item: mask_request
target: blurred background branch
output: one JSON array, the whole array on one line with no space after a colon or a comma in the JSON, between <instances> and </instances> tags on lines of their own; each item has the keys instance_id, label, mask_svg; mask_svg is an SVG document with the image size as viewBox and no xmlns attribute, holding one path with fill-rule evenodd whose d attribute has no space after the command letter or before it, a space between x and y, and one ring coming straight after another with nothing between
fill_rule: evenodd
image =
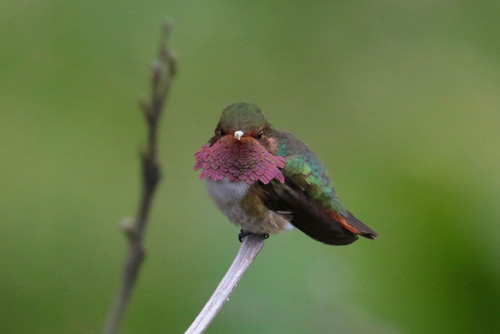
<instances>
[{"instance_id":1,"label":"blurred background branch","mask_svg":"<svg viewBox=\"0 0 500 334\"><path fill-rule=\"evenodd\" d=\"M152 66L152 80L151 97L149 101L141 101L140 106L144 114L148 127L148 141L146 149L141 153L142 173L142 191L139 201L139 206L135 221L124 219L123 228L129 240L128 255L125 264L121 288L116 300L109 313L103 332L107 334L117 333L139 273L140 268L145 256L143 241L154 194L161 177L160 165L158 159L158 147L157 134L158 126L169 91L171 83L176 74L177 68L175 59L167 44L172 24L167 20L163 25L158 58Z\"/></svg>"},{"instance_id":2,"label":"blurred background branch","mask_svg":"<svg viewBox=\"0 0 500 334\"><path fill-rule=\"evenodd\" d=\"M229 297L244 274L263 247L265 238L261 235L249 234L243 238L240 248L232 264L219 284L213 294L200 313L185 333L186 334L199 334L204 333L213 320L217 315L226 301L228 301Z\"/></svg>"}]
</instances>

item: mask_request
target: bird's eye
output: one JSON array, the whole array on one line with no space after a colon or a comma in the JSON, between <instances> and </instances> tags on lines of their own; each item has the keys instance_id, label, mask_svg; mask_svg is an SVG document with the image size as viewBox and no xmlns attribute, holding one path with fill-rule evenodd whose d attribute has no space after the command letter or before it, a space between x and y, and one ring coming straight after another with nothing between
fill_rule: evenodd
<instances>
[{"instance_id":1,"label":"bird's eye","mask_svg":"<svg viewBox=\"0 0 500 334\"><path fill-rule=\"evenodd\" d=\"M256 138L259 140L261 139L263 134L262 131L259 131Z\"/></svg>"},{"instance_id":2,"label":"bird's eye","mask_svg":"<svg viewBox=\"0 0 500 334\"><path fill-rule=\"evenodd\" d=\"M225 133L223 129L220 130L220 135L223 136L225 135Z\"/></svg>"}]
</instances>

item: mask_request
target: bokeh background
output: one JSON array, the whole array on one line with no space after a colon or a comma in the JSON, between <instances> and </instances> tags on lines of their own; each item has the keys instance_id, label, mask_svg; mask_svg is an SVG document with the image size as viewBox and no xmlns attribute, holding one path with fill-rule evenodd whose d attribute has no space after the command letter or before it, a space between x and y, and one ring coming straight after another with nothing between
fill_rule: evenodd
<instances>
[{"instance_id":1,"label":"bokeh background","mask_svg":"<svg viewBox=\"0 0 500 334\"><path fill-rule=\"evenodd\" d=\"M327 166L345 206L381 234L377 241L361 240L348 247L331 247L316 242L297 231L272 237L207 333L491 333L500 329L500 175L500 4L492 1L241 1L136 1L3 0L0 4L0 333L98 333L119 285L127 245L118 225L123 217L134 216L140 186L138 151L145 141L145 125L135 101L148 93L151 61L156 54L162 20L169 15L176 23L170 43L179 58L179 70L161 126L161 159L165 176L156 198L146 238L147 256L124 323L123 333L181 333L189 326L215 288L239 248L236 229L214 208L193 168L193 154L210 138L222 108L235 101L251 101L261 106L271 123L304 139Z\"/></svg>"}]
</instances>

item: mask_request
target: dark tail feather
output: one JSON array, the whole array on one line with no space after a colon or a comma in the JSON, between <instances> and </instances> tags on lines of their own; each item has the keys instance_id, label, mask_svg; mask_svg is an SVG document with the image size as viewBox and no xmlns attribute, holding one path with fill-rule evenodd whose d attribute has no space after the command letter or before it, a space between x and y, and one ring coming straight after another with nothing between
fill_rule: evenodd
<instances>
[{"instance_id":1,"label":"dark tail feather","mask_svg":"<svg viewBox=\"0 0 500 334\"><path fill-rule=\"evenodd\" d=\"M297 228L310 237L325 244L334 245L346 245L350 244L358 239L357 234L344 227L339 220L335 219L323 206L308 199L302 191L291 187L287 185L283 185L278 192L270 185L261 185L262 194L262 198L266 206L270 209L276 211L285 211L290 213L292 218L291 223ZM338 217L343 221L345 221L344 217Z\"/></svg>"},{"instance_id":2,"label":"dark tail feather","mask_svg":"<svg viewBox=\"0 0 500 334\"><path fill-rule=\"evenodd\" d=\"M360 235L366 238L371 239L375 239L378 235L376 232L356 218L351 212L347 211L348 215L343 222L341 222L342 226L352 232Z\"/></svg>"},{"instance_id":3,"label":"dark tail feather","mask_svg":"<svg viewBox=\"0 0 500 334\"><path fill-rule=\"evenodd\" d=\"M357 235L351 231L344 228L340 221L333 218L329 213L319 206L311 206L308 211L295 209L292 213L293 218L291 222L294 226L310 237L325 244L334 245L347 245L352 243L358 239Z\"/></svg>"}]
</instances>

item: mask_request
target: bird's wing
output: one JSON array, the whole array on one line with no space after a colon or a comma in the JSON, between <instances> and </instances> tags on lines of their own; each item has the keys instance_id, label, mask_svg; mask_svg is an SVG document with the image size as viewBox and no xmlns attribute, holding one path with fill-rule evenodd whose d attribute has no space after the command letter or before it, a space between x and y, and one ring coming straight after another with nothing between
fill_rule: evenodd
<instances>
[{"instance_id":1,"label":"bird's wing","mask_svg":"<svg viewBox=\"0 0 500 334\"><path fill-rule=\"evenodd\" d=\"M314 239L328 244L339 245L349 244L355 241L359 235L372 239L377 236L376 232L357 219L343 207L331 184L324 167L313 152L304 144L300 142L303 147L297 147L297 142L292 149L282 150L281 155L286 158L286 164L282 171L285 177L285 183L274 182L267 185L260 185L263 203L272 211L286 211L291 213L291 223L300 230ZM292 154L285 155L284 152Z\"/></svg>"}]
</instances>

